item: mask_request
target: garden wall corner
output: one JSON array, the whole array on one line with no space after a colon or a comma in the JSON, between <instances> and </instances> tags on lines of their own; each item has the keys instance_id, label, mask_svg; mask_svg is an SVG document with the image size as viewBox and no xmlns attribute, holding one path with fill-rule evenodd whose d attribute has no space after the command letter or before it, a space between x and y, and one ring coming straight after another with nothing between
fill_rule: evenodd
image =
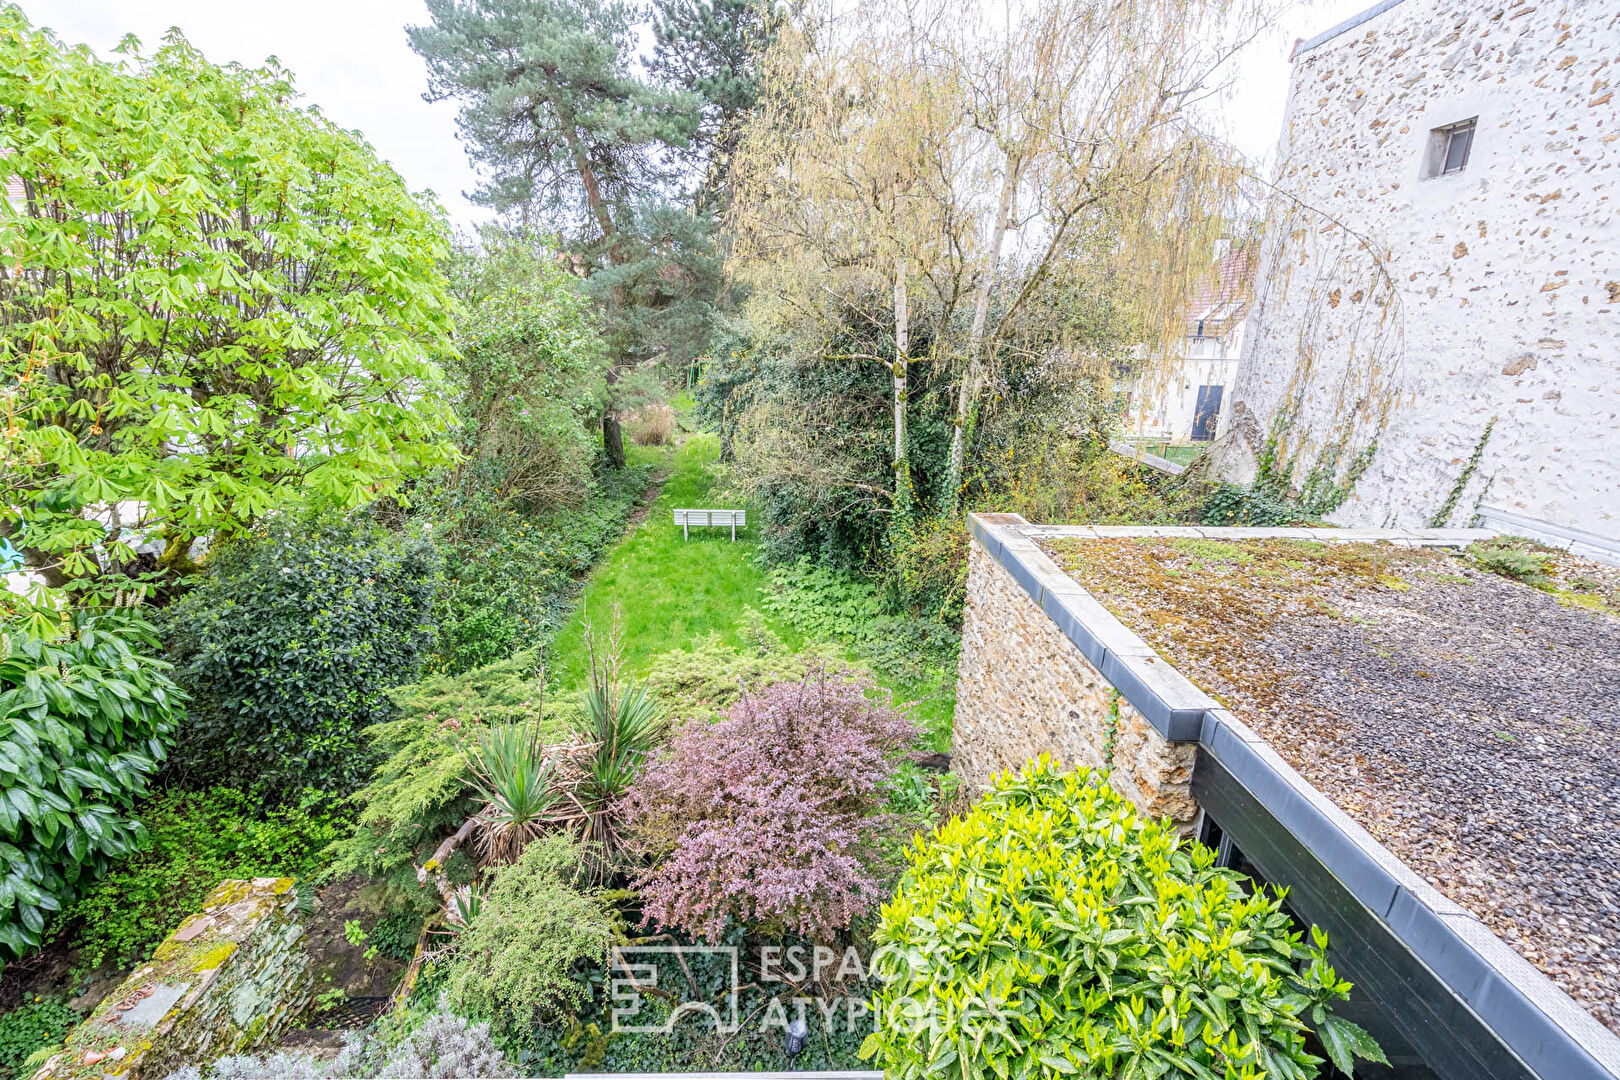
<instances>
[{"instance_id":1,"label":"garden wall corner","mask_svg":"<svg viewBox=\"0 0 1620 1080\"><path fill-rule=\"evenodd\" d=\"M1127 700L984 545L996 539L976 533L970 547L969 574L952 748L955 770L972 786L986 788L995 774L1048 752L1067 765L1112 769L1111 784L1146 813L1171 819L1184 831L1191 831L1198 811L1190 790L1197 743L1169 741ZM1085 594L1052 567L1052 580L1044 584L1053 594L1072 591L1071 603Z\"/></svg>"}]
</instances>

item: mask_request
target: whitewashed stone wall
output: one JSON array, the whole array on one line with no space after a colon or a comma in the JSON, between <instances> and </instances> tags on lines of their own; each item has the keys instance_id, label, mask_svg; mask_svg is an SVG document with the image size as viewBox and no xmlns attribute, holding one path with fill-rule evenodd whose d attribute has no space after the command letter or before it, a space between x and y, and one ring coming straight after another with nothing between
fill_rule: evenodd
<instances>
[{"instance_id":1,"label":"whitewashed stone wall","mask_svg":"<svg viewBox=\"0 0 1620 1080\"><path fill-rule=\"evenodd\" d=\"M970 564L952 746L953 769L970 785L984 788L999 771L1017 767L1046 751L1070 766L1112 767L1111 784L1153 817L1167 816L1189 831L1198 811L1189 789L1197 749L1194 743L1169 744L1109 683L981 544L970 544Z\"/></svg>"},{"instance_id":2,"label":"whitewashed stone wall","mask_svg":"<svg viewBox=\"0 0 1620 1080\"><path fill-rule=\"evenodd\" d=\"M1503 4L1461 0L1407 0L1295 58L1277 185L1287 194L1264 249L1253 320L1234 390L1233 421L1217 462L1228 477L1247 480L1278 408L1299 390L1298 409L1280 450L1299 478L1336 439L1348 438L1347 459L1384 426L1371 466L1334 520L1348 525L1419 527L1443 504L1492 416L1497 422L1478 469L1449 523L1466 525L1478 503L1608 537L1620 536L1620 129L1620 0ZM1420 179L1432 129L1478 116L1470 159L1462 173ZM1385 255L1393 302L1377 304L1369 252Z\"/></svg>"}]
</instances>

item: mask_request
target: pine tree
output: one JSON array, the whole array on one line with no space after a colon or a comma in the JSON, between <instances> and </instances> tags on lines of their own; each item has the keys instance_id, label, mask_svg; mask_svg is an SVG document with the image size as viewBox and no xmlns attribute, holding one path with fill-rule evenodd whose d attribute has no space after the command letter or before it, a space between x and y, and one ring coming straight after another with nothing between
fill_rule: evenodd
<instances>
[{"instance_id":1,"label":"pine tree","mask_svg":"<svg viewBox=\"0 0 1620 1080\"><path fill-rule=\"evenodd\" d=\"M696 93L702 102L699 126L692 141L691 159L705 171L695 199L700 210L725 205L731 160L739 144L743 123L756 107L759 97L758 57L769 43L778 20L764 0L652 0L653 31L656 45L650 71L668 83Z\"/></svg>"},{"instance_id":2,"label":"pine tree","mask_svg":"<svg viewBox=\"0 0 1620 1080\"><path fill-rule=\"evenodd\" d=\"M456 99L464 102L458 125L473 162L491 177L474 197L502 212L516 211L527 223L552 214L565 233L589 235L581 226L594 220L598 239L610 243L619 229L617 214L632 195L665 189L675 178L665 149L687 149L698 122L697 98L692 93L655 87L637 78L631 69L635 8L615 0L427 0L432 25L408 27L409 43L429 64L429 101Z\"/></svg>"}]
</instances>

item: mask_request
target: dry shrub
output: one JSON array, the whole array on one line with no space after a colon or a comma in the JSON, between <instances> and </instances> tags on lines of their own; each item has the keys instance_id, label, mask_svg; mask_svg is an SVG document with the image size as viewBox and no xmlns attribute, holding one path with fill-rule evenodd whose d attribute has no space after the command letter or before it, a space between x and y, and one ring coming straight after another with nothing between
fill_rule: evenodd
<instances>
[{"instance_id":1,"label":"dry shrub","mask_svg":"<svg viewBox=\"0 0 1620 1080\"><path fill-rule=\"evenodd\" d=\"M645 406L629 415L627 423L631 439L635 444L645 446L664 446L674 443L676 422L673 408L666 404L653 404Z\"/></svg>"}]
</instances>

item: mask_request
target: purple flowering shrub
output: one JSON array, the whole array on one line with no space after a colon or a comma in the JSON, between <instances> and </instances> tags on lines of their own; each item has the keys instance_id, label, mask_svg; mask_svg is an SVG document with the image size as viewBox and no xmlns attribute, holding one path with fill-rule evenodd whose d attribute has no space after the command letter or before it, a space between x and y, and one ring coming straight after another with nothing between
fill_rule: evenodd
<instances>
[{"instance_id":1,"label":"purple flowering shrub","mask_svg":"<svg viewBox=\"0 0 1620 1080\"><path fill-rule=\"evenodd\" d=\"M884 784L894 772L896 755L914 743L918 732L908 716L884 699L868 699L873 684L848 673L817 669L798 682L779 682L736 702L722 721L691 721L677 735L667 756L644 770L629 794L629 807L643 850L659 860L635 879L647 922L716 940L729 919L824 940L884 900L908 819L884 812Z\"/></svg>"}]
</instances>

